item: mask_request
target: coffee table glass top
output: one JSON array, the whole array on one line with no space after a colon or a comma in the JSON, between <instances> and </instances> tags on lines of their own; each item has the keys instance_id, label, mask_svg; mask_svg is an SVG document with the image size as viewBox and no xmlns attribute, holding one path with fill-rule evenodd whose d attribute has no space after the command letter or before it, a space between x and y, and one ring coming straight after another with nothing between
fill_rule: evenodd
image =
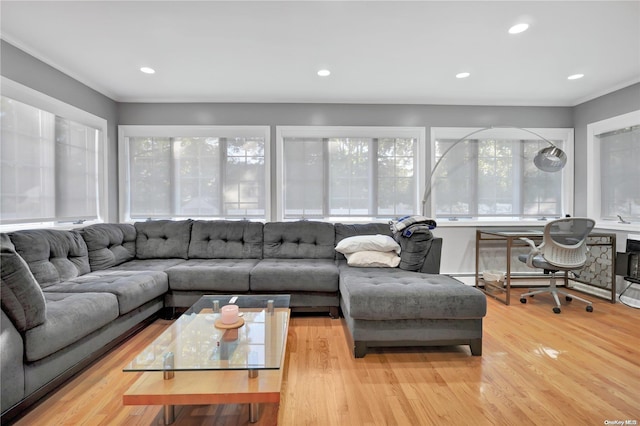
<instances>
[{"instance_id":1,"label":"coffee table glass top","mask_svg":"<svg viewBox=\"0 0 640 426\"><path fill-rule=\"evenodd\" d=\"M204 295L125 367L123 371L181 371L214 370L256 370L279 369L284 352L289 319L289 295ZM216 326L216 320L220 318L219 308L228 304L238 305L244 324L237 328L224 329ZM218 312L213 311L217 305Z\"/></svg>"}]
</instances>

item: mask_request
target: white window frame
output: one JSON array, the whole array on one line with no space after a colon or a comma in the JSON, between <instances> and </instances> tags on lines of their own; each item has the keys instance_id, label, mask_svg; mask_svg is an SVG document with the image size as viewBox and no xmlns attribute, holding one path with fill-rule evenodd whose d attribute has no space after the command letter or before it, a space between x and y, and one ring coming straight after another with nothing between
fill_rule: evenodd
<instances>
[{"instance_id":1,"label":"white window frame","mask_svg":"<svg viewBox=\"0 0 640 426\"><path fill-rule=\"evenodd\" d=\"M2 95L53 114L100 130L102 136L99 141L97 150L98 160L98 219L84 221L82 225L104 222L108 216L108 152L107 148L108 134L107 120L28 87L7 78L1 76ZM63 219L59 221L36 222L0 225L0 230L7 232L14 230L38 228L62 228L66 229L79 226Z\"/></svg>"},{"instance_id":2,"label":"white window frame","mask_svg":"<svg viewBox=\"0 0 640 426\"><path fill-rule=\"evenodd\" d=\"M415 164L416 187L415 202L419 211L421 198L424 188L424 172L426 164L426 155L425 150L426 132L424 127L355 126L276 126L276 220L295 220L293 219L284 219L284 139L297 137L322 138L413 138L417 140ZM332 217L326 220L345 222L371 222L380 220L372 217ZM421 213L417 210L416 214Z\"/></svg>"},{"instance_id":3,"label":"white window frame","mask_svg":"<svg viewBox=\"0 0 640 426\"><path fill-rule=\"evenodd\" d=\"M431 127L430 162L429 177L436 164L436 153L435 144L437 139L452 139L457 140L477 131L470 139L478 138L515 139L536 139L535 135L516 127L499 127L482 129L482 127ZM569 159L561 172L564 184L562 194L562 213L573 215L574 205L574 128L539 128L527 127L526 130L530 130L549 140L564 140L563 150ZM538 219L521 217L513 217L509 218L501 217L479 217L481 218L463 219L452 221L440 220L437 226L461 226L492 225L517 226L523 222L530 222ZM426 216L435 217L435 193L430 193L430 209L426 212Z\"/></svg>"},{"instance_id":4,"label":"white window frame","mask_svg":"<svg viewBox=\"0 0 640 426\"><path fill-rule=\"evenodd\" d=\"M628 113L591 123L587 125L587 216L596 220L596 226L611 229L615 229L640 231L640 224L634 223L628 224L619 223L613 220L609 220L602 218L601 204L601 180L600 147L597 141L597 135L627 127L640 124L640 110L636 110Z\"/></svg>"},{"instance_id":5,"label":"white window frame","mask_svg":"<svg viewBox=\"0 0 640 426\"><path fill-rule=\"evenodd\" d=\"M130 159L128 137L217 137L263 137L265 141L264 149L265 165L264 177L265 185L265 215L263 221L270 220L271 211L270 158L270 126L254 126L250 125L236 126L171 125L119 125L118 130L119 182L119 215L121 223L131 223L137 220L130 218L129 191L130 177L128 163ZM205 217L210 220L219 218ZM170 216L166 219L175 219Z\"/></svg>"}]
</instances>

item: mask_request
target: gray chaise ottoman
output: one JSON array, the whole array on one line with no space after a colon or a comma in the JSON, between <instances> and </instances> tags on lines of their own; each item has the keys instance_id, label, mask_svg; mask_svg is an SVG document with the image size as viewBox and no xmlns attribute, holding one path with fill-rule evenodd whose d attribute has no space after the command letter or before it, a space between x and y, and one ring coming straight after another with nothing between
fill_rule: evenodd
<instances>
[{"instance_id":1,"label":"gray chaise ottoman","mask_svg":"<svg viewBox=\"0 0 640 426\"><path fill-rule=\"evenodd\" d=\"M427 274L404 271L396 268L353 268L341 262L340 267L340 280L341 308L353 342L355 358L364 357L369 347L469 345L472 355L479 356L482 352L482 320L486 313L486 298L482 292L446 275Z\"/></svg>"},{"instance_id":2,"label":"gray chaise ottoman","mask_svg":"<svg viewBox=\"0 0 640 426\"><path fill-rule=\"evenodd\" d=\"M472 355L482 355L482 320L486 313L486 297L479 289L467 286L455 279L439 273L442 238L419 238L417 245L411 238L399 241L404 250L410 252L412 262L415 257L424 258L423 266L412 264L411 271L400 268L360 268L348 266L343 255L337 254L340 276L340 304L353 345L355 358L364 357L368 347L470 345ZM373 224L336 224L336 244L345 238L358 235L392 234L388 225L377 223Z\"/></svg>"}]
</instances>

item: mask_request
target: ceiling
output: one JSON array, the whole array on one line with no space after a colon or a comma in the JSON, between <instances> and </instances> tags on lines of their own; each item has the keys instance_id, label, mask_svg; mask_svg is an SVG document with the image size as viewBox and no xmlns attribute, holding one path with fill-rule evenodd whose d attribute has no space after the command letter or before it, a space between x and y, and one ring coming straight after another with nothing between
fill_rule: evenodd
<instances>
[{"instance_id":1,"label":"ceiling","mask_svg":"<svg viewBox=\"0 0 640 426\"><path fill-rule=\"evenodd\" d=\"M120 102L292 102L413 104L572 106L640 81L640 1L212 1L0 1L0 34L6 41L107 96ZM529 31L511 36L506 30L520 21L530 24ZM138 71L141 66L153 67L157 72L149 76ZM332 71L329 77L320 77L315 73L324 67ZM569 74L584 73L584 78L568 81ZM464 80L454 77L463 70L472 74Z\"/></svg>"}]
</instances>

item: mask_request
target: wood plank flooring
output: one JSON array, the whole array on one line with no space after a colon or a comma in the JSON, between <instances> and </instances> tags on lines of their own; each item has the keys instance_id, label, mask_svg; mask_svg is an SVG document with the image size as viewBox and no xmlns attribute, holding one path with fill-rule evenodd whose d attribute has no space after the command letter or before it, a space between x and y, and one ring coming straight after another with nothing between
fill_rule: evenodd
<instances>
[{"instance_id":1,"label":"wood plank flooring","mask_svg":"<svg viewBox=\"0 0 640 426\"><path fill-rule=\"evenodd\" d=\"M524 306L517 301L509 307L488 298L488 313L484 323L484 344L482 357L471 357L468 347L378 349L361 359L354 359L348 347L342 321L322 316L295 316L291 319L285 373L279 409L275 404L262 405L258 425L601 425L608 421L640 421L640 310L594 298L594 313L585 313L584 304L575 301L564 307L560 315L552 314L549 296L538 296ZM138 373L122 373L123 366L168 325L168 321L158 320L82 373L18 421L17 425L162 425L162 406L122 406L122 395L138 377ZM176 407L177 425L248 425L248 407L244 405Z\"/></svg>"}]
</instances>

